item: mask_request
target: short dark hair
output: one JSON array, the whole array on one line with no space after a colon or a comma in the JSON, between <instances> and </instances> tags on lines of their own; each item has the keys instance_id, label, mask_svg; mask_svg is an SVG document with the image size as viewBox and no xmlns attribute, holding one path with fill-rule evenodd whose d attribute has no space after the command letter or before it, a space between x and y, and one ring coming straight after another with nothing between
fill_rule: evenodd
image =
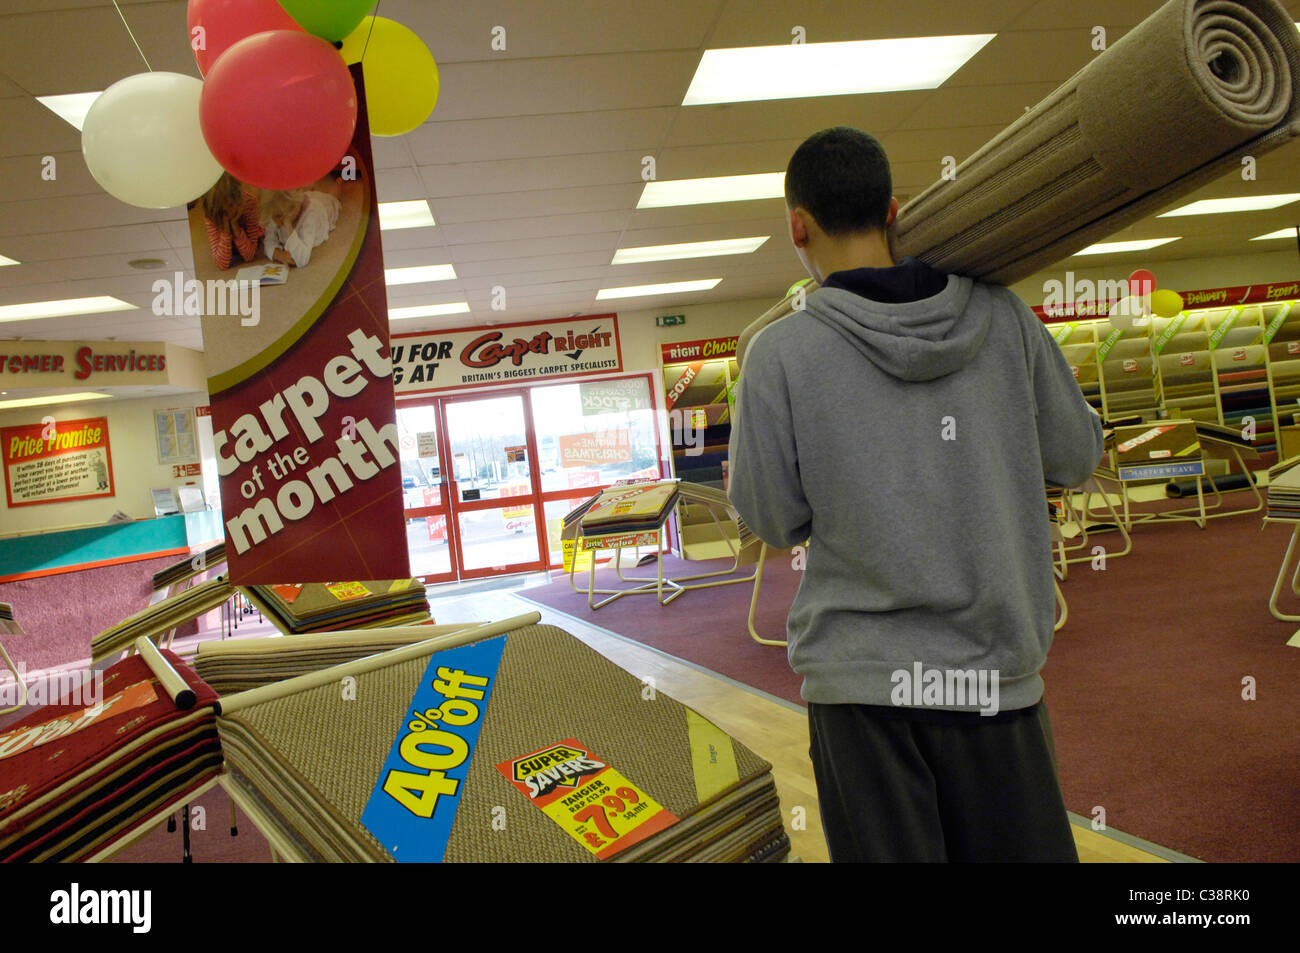
<instances>
[{"instance_id":1,"label":"short dark hair","mask_svg":"<svg viewBox=\"0 0 1300 953\"><path fill-rule=\"evenodd\" d=\"M892 178L887 155L877 139L863 130L840 126L817 132L800 145L791 158L787 168L784 188L787 205L791 209L801 207L811 214L823 231L832 236L885 229L892 197Z\"/></svg>"}]
</instances>

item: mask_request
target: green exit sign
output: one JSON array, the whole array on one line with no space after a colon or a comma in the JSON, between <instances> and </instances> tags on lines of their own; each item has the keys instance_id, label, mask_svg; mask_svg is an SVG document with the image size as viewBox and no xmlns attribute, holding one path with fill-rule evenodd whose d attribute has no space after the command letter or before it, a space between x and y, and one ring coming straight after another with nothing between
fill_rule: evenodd
<instances>
[{"instance_id":1,"label":"green exit sign","mask_svg":"<svg viewBox=\"0 0 1300 953\"><path fill-rule=\"evenodd\" d=\"M656 325L663 327L667 327L671 326L684 325L686 320L684 315L670 315L660 316L656 318Z\"/></svg>"}]
</instances>

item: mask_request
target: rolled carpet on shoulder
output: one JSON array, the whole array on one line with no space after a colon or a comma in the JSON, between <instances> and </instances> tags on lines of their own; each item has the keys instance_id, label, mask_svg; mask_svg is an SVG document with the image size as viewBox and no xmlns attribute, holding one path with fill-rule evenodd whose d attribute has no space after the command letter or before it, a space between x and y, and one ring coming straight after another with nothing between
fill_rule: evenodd
<instances>
[{"instance_id":1,"label":"rolled carpet on shoulder","mask_svg":"<svg viewBox=\"0 0 1300 953\"><path fill-rule=\"evenodd\" d=\"M956 168L953 178L937 181L902 208L889 235L895 259L911 255L943 271L998 284L1012 284L1157 211L1240 167L1244 156L1259 157L1300 135L1300 35L1293 18L1276 0L1170 0ZM756 332L793 311L791 295L742 331L737 350L738 363Z\"/></svg>"},{"instance_id":2,"label":"rolled carpet on shoulder","mask_svg":"<svg viewBox=\"0 0 1300 953\"><path fill-rule=\"evenodd\" d=\"M1148 215L1239 167L1244 155L1259 156L1300 134L1300 37L1292 17L1276 0L1170 0L1022 117L957 167L953 180L936 182L901 209L892 238L898 256L913 255L939 269L1001 284L1015 282Z\"/></svg>"}]
</instances>

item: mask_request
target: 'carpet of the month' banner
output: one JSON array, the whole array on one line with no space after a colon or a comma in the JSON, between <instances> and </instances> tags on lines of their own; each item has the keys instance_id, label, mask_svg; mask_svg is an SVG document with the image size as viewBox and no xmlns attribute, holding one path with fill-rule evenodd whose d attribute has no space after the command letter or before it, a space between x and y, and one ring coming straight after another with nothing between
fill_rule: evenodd
<instances>
[{"instance_id":1,"label":"'carpet of the month' banner","mask_svg":"<svg viewBox=\"0 0 1300 953\"><path fill-rule=\"evenodd\" d=\"M306 188L286 192L257 189L226 176L189 212L197 287L186 290L203 298L203 333L231 583L266 584L409 577L387 319L387 303L368 127L360 66L353 66L358 93L358 119L352 145L333 171Z\"/></svg>"}]
</instances>

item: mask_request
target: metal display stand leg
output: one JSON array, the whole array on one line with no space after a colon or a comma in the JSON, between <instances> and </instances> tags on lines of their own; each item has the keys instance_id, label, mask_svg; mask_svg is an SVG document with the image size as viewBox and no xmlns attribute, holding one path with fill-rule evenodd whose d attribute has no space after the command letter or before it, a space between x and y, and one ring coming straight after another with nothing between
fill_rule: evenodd
<instances>
[{"instance_id":1,"label":"metal display stand leg","mask_svg":"<svg viewBox=\"0 0 1300 953\"><path fill-rule=\"evenodd\" d=\"M764 639L757 634L754 621L757 608L759 594L768 547L766 543L760 543L760 553L753 578L754 582L748 616L748 631L752 638L760 644L774 646L788 646L788 640L778 640Z\"/></svg>"},{"instance_id":2,"label":"metal display stand leg","mask_svg":"<svg viewBox=\"0 0 1300 953\"><path fill-rule=\"evenodd\" d=\"M1091 561L1093 556L1087 544L1089 537L1088 522L1092 514L1092 507L1090 485L1103 503L1110 518L1108 525L1113 525L1124 541L1124 547L1116 552L1106 552L1106 558L1118 558L1132 552L1132 537L1126 524L1126 518L1122 520L1112 501L1102 485L1099 477L1095 475L1080 490L1084 495L1083 509L1076 521L1082 530L1082 543L1078 548L1086 550L1083 555L1065 558L1066 564ZM1067 508L1072 514L1076 512L1072 501L1067 493ZM1121 483L1121 498L1126 505L1128 499L1123 492ZM1067 577L1063 574L1062 579Z\"/></svg>"},{"instance_id":3,"label":"metal display stand leg","mask_svg":"<svg viewBox=\"0 0 1300 953\"><path fill-rule=\"evenodd\" d=\"M1272 615L1280 621L1293 622L1300 622L1300 615L1287 614L1282 612L1278 607L1278 598L1289 566L1292 560L1300 533L1300 523L1296 523L1293 529L1292 535L1274 583L1270 597L1269 608ZM1300 564L1297 564L1296 570L1291 579L1291 590L1300 596Z\"/></svg>"}]
</instances>

